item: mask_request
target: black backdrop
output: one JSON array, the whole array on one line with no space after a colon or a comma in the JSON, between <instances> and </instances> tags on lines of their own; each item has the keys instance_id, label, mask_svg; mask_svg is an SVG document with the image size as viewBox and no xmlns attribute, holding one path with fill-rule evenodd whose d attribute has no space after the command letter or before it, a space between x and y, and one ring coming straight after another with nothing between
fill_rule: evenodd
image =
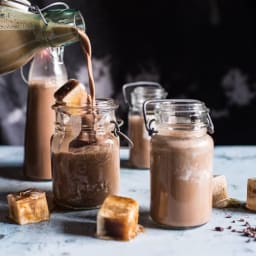
<instances>
[{"instance_id":1,"label":"black backdrop","mask_svg":"<svg viewBox=\"0 0 256 256\"><path fill-rule=\"evenodd\" d=\"M86 22L87 32L92 42L93 60L97 97L114 97L120 105L117 115L126 121L123 130L127 132L127 113L128 109L123 102L121 87L124 83L141 80L159 81L169 93L169 98L196 98L204 101L210 109L215 128L214 140L216 145L231 144L256 144L255 108L256 104L256 11L254 1L242 0L160 0L156 1L132 0L127 1L101 0L78 0L76 1L65 1L70 7L79 9L82 13ZM20 77L19 71L0 77L0 144L23 144L26 106L27 87ZM76 78L87 84L86 65L81 53L80 45L76 43L65 48L65 62L70 78ZM42 7L54 1L39 1L32 2Z\"/></svg>"}]
</instances>

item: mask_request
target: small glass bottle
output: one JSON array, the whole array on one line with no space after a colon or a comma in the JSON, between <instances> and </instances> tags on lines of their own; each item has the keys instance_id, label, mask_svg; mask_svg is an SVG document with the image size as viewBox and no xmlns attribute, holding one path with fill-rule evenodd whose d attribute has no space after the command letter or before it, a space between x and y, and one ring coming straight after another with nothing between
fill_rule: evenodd
<instances>
[{"instance_id":1,"label":"small glass bottle","mask_svg":"<svg viewBox=\"0 0 256 256\"><path fill-rule=\"evenodd\" d=\"M55 114L51 107L54 103L54 92L68 80L66 68L63 62L63 54L64 48L48 48L36 54L31 64L29 72L28 85L27 110L25 132L25 140L24 173L25 177L34 180L50 180L52 176L51 173L50 145L50 140L54 130Z\"/></svg>"},{"instance_id":2,"label":"small glass bottle","mask_svg":"<svg viewBox=\"0 0 256 256\"><path fill-rule=\"evenodd\" d=\"M145 128L143 116L142 111L142 105L145 100L154 99L162 99L166 98L167 94L165 90L159 83L147 81L140 81L138 82L130 83L123 85L123 95L126 103L129 104L128 125L128 136L134 144L130 148L129 161L132 167L144 169L145 168L149 168L150 164L150 139ZM133 90L130 92L131 88ZM149 110L152 111L152 109Z\"/></svg>"},{"instance_id":3,"label":"small glass bottle","mask_svg":"<svg viewBox=\"0 0 256 256\"><path fill-rule=\"evenodd\" d=\"M115 113L117 106L112 99L96 99L95 105L86 104L81 107L71 107L56 104L53 108L55 109L56 117L55 131L52 138L51 145L53 184L53 193L56 204L64 208L77 209L89 209L99 207L107 196L111 194L118 194L119 190L120 162L119 151L120 147L118 134L116 130L118 127L116 120Z\"/></svg>"},{"instance_id":4,"label":"small glass bottle","mask_svg":"<svg viewBox=\"0 0 256 256\"><path fill-rule=\"evenodd\" d=\"M153 101L146 101L143 106L145 119L149 133L152 136L151 141L151 164L150 168L151 178L151 190L150 215L154 222L164 226L176 228L187 228L199 226L208 222L212 211L212 172L214 145L212 137L207 134L207 131L213 134L213 126L208 109L202 101L190 99L169 99L171 100ZM149 103L158 105L151 123L155 120L154 129L149 124L146 112Z\"/></svg>"}]
</instances>

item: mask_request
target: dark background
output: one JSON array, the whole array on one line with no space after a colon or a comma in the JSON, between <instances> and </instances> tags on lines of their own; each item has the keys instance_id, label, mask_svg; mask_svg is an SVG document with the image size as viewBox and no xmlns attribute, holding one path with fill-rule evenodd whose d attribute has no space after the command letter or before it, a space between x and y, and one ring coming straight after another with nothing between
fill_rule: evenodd
<instances>
[{"instance_id":1,"label":"dark background","mask_svg":"<svg viewBox=\"0 0 256 256\"><path fill-rule=\"evenodd\" d=\"M87 32L92 44L94 72L96 83L96 96L101 97L114 97L120 105L116 115L125 120L123 131L127 131L127 108L123 101L121 88L124 83L142 80L148 80L160 82L169 93L168 98L193 98L203 100L210 109L215 129L214 139L216 145L233 144L256 144L256 107L256 11L254 1L240 0L165 0L152 1L136 0L123 1L105 0L82 0L78 1L65 1L70 7L79 9L82 13L86 22ZM27 86L21 79L19 71L0 77L0 144L23 144L26 107ZM82 56L80 45L76 44L65 47L65 62L70 78L75 78L87 84L86 63ZM33 3L42 7L54 1L33 1ZM27 64L25 71L29 68Z\"/></svg>"}]
</instances>

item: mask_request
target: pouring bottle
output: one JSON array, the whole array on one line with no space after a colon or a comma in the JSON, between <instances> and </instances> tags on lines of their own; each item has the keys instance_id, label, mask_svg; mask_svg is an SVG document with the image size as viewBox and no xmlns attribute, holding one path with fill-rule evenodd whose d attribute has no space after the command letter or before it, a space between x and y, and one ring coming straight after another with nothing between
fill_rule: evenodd
<instances>
[{"instance_id":1,"label":"pouring bottle","mask_svg":"<svg viewBox=\"0 0 256 256\"><path fill-rule=\"evenodd\" d=\"M32 6L27 0L17 0L13 1L1 0L0 3L0 74L4 74L13 71L27 63L33 58L34 54L44 48L51 47L56 47L66 45L75 42L79 40L78 30L80 29L85 30L84 20L81 14L78 10L68 8L64 9L47 9L47 7L41 10L36 6Z\"/></svg>"}]
</instances>

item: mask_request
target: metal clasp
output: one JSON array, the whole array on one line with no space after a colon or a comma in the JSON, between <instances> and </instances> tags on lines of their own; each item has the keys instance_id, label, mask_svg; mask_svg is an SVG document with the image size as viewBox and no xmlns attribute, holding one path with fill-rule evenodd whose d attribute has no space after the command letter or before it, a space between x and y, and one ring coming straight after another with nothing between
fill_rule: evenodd
<instances>
[{"instance_id":1,"label":"metal clasp","mask_svg":"<svg viewBox=\"0 0 256 256\"><path fill-rule=\"evenodd\" d=\"M211 118L208 112L207 116L207 120L208 122L207 131L211 134L215 133L214 132L214 126Z\"/></svg>"},{"instance_id":2,"label":"metal clasp","mask_svg":"<svg viewBox=\"0 0 256 256\"><path fill-rule=\"evenodd\" d=\"M126 136L122 131L121 133L120 127L124 124L123 120L118 119L120 120L116 121L113 120L109 122L112 123L115 125L113 132L112 130L112 132L116 137L118 136L122 136L123 138L127 140L131 147L135 146L134 145L134 144L128 136Z\"/></svg>"},{"instance_id":3,"label":"metal clasp","mask_svg":"<svg viewBox=\"0 0 256 256\"><path fill-rule=\"evenodd\" d=\"M37 14L37 13L39 14L43 21L46 26L48 25L48 23L44 16L42 12L45 10L50 8L54 6L64 6L64 9L68 9L69 7L66 3L62 2L57 2L50 4L45 7L41 9L36 5L32 5L24 2L23 1L15 0L3 0L4 2L8 2L8 1L16 3L22 5L26 7L32 12Z\"/></svg>"},{"instance_id":4,"label":"metal clasp","mask_svg":"<svg viewBox=\"0 0 256 256\"><path fill-rule=\"evenodd\" d=\"M130 91L132 88L134 89L136 87L146 87L148 86L158 88L162 88L161 84L157 83L158 82L146 81L139 81L137 82L127 83L122 86L123 95L125 103L131 106L130 97L130 92L128 94L127 90L129 89ZM129 97L126 96L129 95Z\"/></svg>"},{"instance_id":5,"label":"metal clasp","mask_svg":"<svg viewBox=\"0 0 256 256\"><path fill-rule=\"evenodd\" d=\"M157 133L159 132L153 127L152 128L152 123L155 122L155 119L147 120L148 104L155 104L168 101L169 100L163 99L154 99L152 100L146 100L143 104L143 113L144 121L146 129L148 132L149 136L151 136ZM211 134L215 133L214 132L214 127L213 123L209 114L209 111L207 111L207 131Z\"/></svg>"},{"instance_id":6,"label":"metal clasp","mask_svg":"<svg viewBox=\"0 0 256 256\"><path fill-rule=\"evenodd\" d=\"M152 119L148 121L147 118L147 112L148 112L147 108L148 104L154 104L164 102L166 102L166 99L155 99L151 100L146 100L143 104L143 115L144 119L145 127L148 132L149 136L151 136L159 132L154 129L156 128L151 127L153 122L155 122L155 119Z\"/></svg>"}]
</instances>

